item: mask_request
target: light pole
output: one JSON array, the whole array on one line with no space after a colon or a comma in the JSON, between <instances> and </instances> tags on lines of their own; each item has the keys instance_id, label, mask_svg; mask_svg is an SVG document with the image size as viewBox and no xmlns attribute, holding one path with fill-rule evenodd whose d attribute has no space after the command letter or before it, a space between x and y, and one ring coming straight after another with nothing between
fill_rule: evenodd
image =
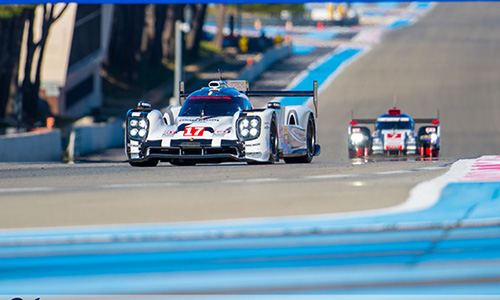
<instances>
[{"instance_id":1,"label":"light pole","mask_svg":"<svg viewBox=\"0 0 500 300\"><path fill-rule=\"evenodd\" d=\"M179 105L179 83L182 79L182 73L183 69L182 62L182 44L183 32L190 32L190 25L179 20L175 21L175 59L174 82L174 96L171 100L171 105Z\"/></svg>"}]
</instances>

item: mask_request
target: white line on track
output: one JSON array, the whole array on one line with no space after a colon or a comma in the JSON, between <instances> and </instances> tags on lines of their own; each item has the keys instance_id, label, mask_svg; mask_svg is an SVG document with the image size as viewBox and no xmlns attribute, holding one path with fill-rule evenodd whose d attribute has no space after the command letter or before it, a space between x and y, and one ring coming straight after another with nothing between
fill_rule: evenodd
<instances>
[{"instance_id":1,"label":"white line on track","mask_svg":"<svg viewBox=\"0 0 500 300\"><path fill-rule=\"evenodd\" d=\"M1 188L0 190L0 194L9 193L24 193L41 192L52 191L56 189L52 187L31 187L29 188Z\"/></svg>"},{"instance_id":2,"label":"white line on track","mask_svg":"<svg viewBox=\"0 0 500 300\"><path fill-rule=\"evenodd\" d=\"M227 184L258 183L277 183L293 181L312 181L317 180L340 179L362 177L367 177L384 175L405 174L422 171L435 170L446 168L448 164L446 165L414 169L368 173L350 174L335 174L315 175L292 178L258 178L219 180L209 180L195 183L198 184ZM193 183L191 181L179 182L159 182L137 183L123 183L98 185L91 188L96 189L107 190L120 189L130 189L153 188L175 187L189 185ZM66 190L71 189L88 189L88 187L53 187L44 186L40 187L18 188L0 188L0 194L17 194L39 192L49 192Z\"/></svg>"},{"instance_id":3,"label":"white line on track","mask_svg":"<svg viewBox=\"0 0 500 300\"><path fill-rule=\"evenodd\" d=\"M98 185L97 188L104 189L114 189L135 188L141 188L160 187L164 187L177 186L181 184L180 182L159 182L155 183L141 183L129 184L131 183L123 184L114 184L102 185Z\"/></svg>"},{"instance_id":4,"label":"white line on track","mask_svg":"<svg viewBox=\"0 0 500 300\"><path fill-rule=\"evenodd\" d=\"M153 230L145 224L125 225L97 226L100 231L87 233L86 230L95 231L95 226L79 226L68 228L53 228L48 235L46 229L0 230L0 234L7 234L7 236L1 236L1 241L4 245L62 243L78 243L100 242L153 239L190 238L199 239L244 236L265 236L299 234L307 234L311 232L371 231L382 231L387 230L428 228L437 224L425 222L400 222L389 227L384 223L374 223L346 224L340 227L338 224L330 225L322 223L326 220L332 220L369 217L415 211L429 207L438 201L442 189L450 182L458 182L470 169L475 160L460 160L453 164L450 170L437 178L419 184L411 190L409 198L403 203L393 207L363 211L319 214L312 215L224 220L223 225L233 221L231 228L220 226L222 220L215 220L199 222L192 222L170 223L174 228L170 229L162 224L155 225ZM498 223L500 219L479 220L470 225L485 225L489 222ZM422 171L428 169L437 169L436 166L405 171L406 173ZM248 224L265 224L265 226L253 228L248 228ZM370 174L350 174L351 177L365 176ZM445 227L452 224L442 223L438 225ZM175 229L179 224L184 227ZM139 232L135 229L142 228ZM440 167L445 168L446 164ZM130 185L122 185L126 187Z\"/></svg>"},{"instance_id":5,"label":"white line on track","mask_svg":"<svg viewBox=\"0 0 500 300\"><path fill-rule=\"evenodd\" d=\"M310 180L319 179L327 179L342 178L355 177L362 174L330 174L328 175L321 175L307 176L302 178L305 179Z\"/></svg>"}]
</instances>

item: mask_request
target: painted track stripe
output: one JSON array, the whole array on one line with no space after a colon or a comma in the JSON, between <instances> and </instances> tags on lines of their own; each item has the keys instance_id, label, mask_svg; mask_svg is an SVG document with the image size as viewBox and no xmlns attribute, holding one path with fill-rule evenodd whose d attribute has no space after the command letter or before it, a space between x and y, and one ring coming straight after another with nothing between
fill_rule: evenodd
<instances>
[{"instance_id":1,"label":"painted track stripe","mask_svg":"<svg viewBox=\"0 0 500 300\"><path fill-rule=\"evenodd\" d=\"M26 193L43 192L47 192L55 190L55 188L51 187L33 187L29 188L0 188L0 194L15 193Z\"/></svg>"},{"instance_id":2,"label":"painted track stripe","mask_svg":"<svg viewBox=\"0 0 500 300\"><path fill-rule=\"evenodd\" d=\"M354 177L366 177L382 175L404 174L409 173L441 169L448 167L449 164L445 164L440 166L398 171L392 171L365 173L347 174L335 174L315 175L292 178L277 178L273 177L263 178L247 178L223 180L214 180L198 181L197 184L225 184L229 183L234 184L245 183L243 184L262 183L274 183L296 181L309 181L333 179L340 179ZM180 181L178 182L161 182L135 183L124 183L97 185L93 189L130 189L153 188L163 188L190 185L193 183L191 182ZM69 189L66 187L33 187L31 188L8 188L0 189L0 193L21 193L44 192L65 191ZM89 188L84 186L82 187L75 187L74 189L85 189Z\"/></svg>"}]
</instances>

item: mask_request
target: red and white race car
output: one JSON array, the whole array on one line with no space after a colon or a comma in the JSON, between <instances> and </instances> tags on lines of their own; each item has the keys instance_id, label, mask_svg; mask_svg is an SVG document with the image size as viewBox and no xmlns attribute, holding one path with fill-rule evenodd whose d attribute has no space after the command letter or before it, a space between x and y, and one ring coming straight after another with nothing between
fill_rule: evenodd
<instances>
[{"instance_id":1,"label":"red and white race car","mask_svg":"<svg viewBox=\"0 0 500 300\"><path fill-rule=\"evenodd\" d=\"M137 107L128 111L126 120L125 149L130 165L140 167L156 166L160 161L168 162L174 165L194 165L198 163L215 163L231 161L246 162L250 164L263 163L275 163L282 158L287 163L310 163L321 151L317 139L316 125L317 121L317 82L313 82L313 89L308 91L250 91L246 81L226 81L222 80L209 82L209 86L190 93L185 93L182 81L179 86L182 106L176 105L167 107L164 113L157 109L152 108L150 102L140 101ZM280 102L269 102L266 107L254 108L249 98L256 97L286 97L312 97L315 111L306 105L291 105L282 107Z\"/></svg>"},{"instance_id":2,"label":"red and white race car","mask_svg":"<svg viewBox=\"0 0 500 300\"><path fill-rule=\"evenodd\" d=\"M387 113L381 115L376 119L356 119L352 118L348 131L348 148L349 158L362 157L366 157L372 155L417 155L429 157L438 157L440 148L440 130L439 113L437 118L423 118L415 119L407 114L402 114L400 109L396 108L390 108ZM366 124L373 124L374 128L371 134L369 127L363 126ZM419 123L426 124L417 130L414 125Z\"/></svg>"}]
</instances>

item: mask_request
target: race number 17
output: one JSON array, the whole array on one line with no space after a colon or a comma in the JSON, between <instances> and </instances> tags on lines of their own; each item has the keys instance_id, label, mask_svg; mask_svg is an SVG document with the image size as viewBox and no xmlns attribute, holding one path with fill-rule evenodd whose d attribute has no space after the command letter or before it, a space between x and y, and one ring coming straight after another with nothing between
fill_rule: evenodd
<instances>
[{"instance_id":1,"label":"race number 17","mask_svg":"<svg viewBox=\"0 0 500 300\"><path fill-rule=\"evenodd\" d=\"M195 126L193 127L186 127L184 130L184 136L202 136L204 132L205 128L206 127L199 127Z\"/></svg>"}]
</instances>

